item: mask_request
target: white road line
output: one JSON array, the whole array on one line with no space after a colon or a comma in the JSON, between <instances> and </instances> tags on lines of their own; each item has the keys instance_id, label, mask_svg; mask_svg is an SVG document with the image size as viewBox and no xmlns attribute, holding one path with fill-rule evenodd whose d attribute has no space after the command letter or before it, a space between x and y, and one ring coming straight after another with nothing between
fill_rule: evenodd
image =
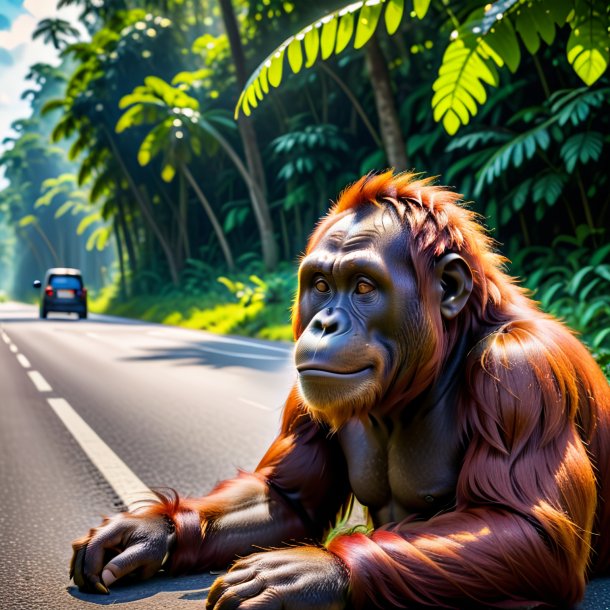
<instances>
[{"instance_id":1,"label":"white road line","mask_svg":"<svg viewBox=\"0 0 610 610\"><path fill-rule=\"evenodd\" d=\"M275 411L276 409L248 399L239 396L239 400L249 405L262 410L267 411Z\"/></svg>"},{"instance_id":2,"label":"white road line","mask_svg":"<svg viewBox=\"0 0 610 610\"><path fill-rule=\"evenodd\" d=\"M20 364L25 368L30 368L31 366L30 362L29 361L23 354L19 353L16 356Z\"/></svg>"},{"instance_id":3,"label":"white road line","mask_svg":"<svg viewBox=\"0 0 610 610\"><path fill-rule=\"evenodd\" d=\"M105 443L91 427L82 419L64 398L49 398L48 402L58 416L92 462L108 482L126 506L145 500L153 500L157 499L153 493Z\"/></svg>"},{"instance_id":4,"label":"white road line","mask_svg":"<svg viewBox=\"0 0 610 610\"><path fill-rule=\"evenodd\" d=\"M37 371L28 371L28 375L38 391L41 392L48 392L53 391L51 387L41 374Z\"/></svg>"},{"instance_id":5,"label":"white road line","mask_svg":"<svg viewBox=\"0 0 610 610\"><path fill-rule=\"evenodd\" d=\"M3 331L1 335L3 340L6 344L10 344L11 342L10 337L9 339L8 335L4 332Z\"/></svg>"},{"instance_id":6,"label":"white road line","mask_svg":"<svg viewBox=\"0 0 610 610\"><path fill-rule=\"evenodd\" d=\"M18 349L16 345L12 343L11 343L9 347L11 352L16 353L18 352Z\"/></svg>"}]
</instances>

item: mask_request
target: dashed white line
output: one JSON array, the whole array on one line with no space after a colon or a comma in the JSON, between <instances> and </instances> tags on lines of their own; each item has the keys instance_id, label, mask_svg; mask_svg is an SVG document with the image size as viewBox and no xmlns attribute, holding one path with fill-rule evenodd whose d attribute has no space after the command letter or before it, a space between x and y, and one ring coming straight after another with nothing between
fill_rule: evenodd
<instances>
[{"instance_id":1,"label":"dashed white line","mask_svg":"<svg viewBox=\"0 0 610 610\"><path fill-rule=\"evenodd\" d=\"M32 366L31 365L29 361L23 354L19 353L16 356L17 359L22 366L22 367L26 368L30 368Z\"/></svg>"},{"instance_id":2,"label":"dashed white line","mask_svg":"<svg viewBox=\"0 0 610 610\"><path fill-rule=\"evenodd\" d=\"M64 398L49 398L48 403L58 416L92 462L108 482L126 506L146 500L153 500L157 498L152 492L104 442L94 430L82 419Z\"/></svg>"},{"instance_id":3,"label":"dashed white line","mask_svg":"<svg viewBox=\"0 0 610 610\"><path fill-rule=\"evenodd\" d=\"M42 375L37 371L28 371L28 375L38 391L41 392L51 392L52 388Z\"/></svg>"},{"instance_id":4,"label":"dashed white line","mask_svg":"<svg viewBox=\"0 0 610 610\"><path fill-rule=\"evenodd\" d=\"M112 450L86 422L82 419L64 398L48 398L47 402L80 446L89 459L107 481L126 507L133 506L136 511L139 503L158 499L154 494ZM34 370L26 372L38 391L43 393L52 392L52 387L40 373ZM0 335L4 341L16 355L18 362L26 369L32 366L24 354L21 354L4 331L0 329Z\"/></svg>"}]
</instances>

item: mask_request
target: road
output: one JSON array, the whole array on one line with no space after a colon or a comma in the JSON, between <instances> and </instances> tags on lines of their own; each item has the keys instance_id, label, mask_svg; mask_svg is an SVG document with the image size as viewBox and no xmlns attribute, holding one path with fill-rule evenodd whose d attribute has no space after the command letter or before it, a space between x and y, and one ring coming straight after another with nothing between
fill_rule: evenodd
<instances>
[{"instance_id":1,"label":"road","mask_svg":"<svg viewBox=\"0 0 610 610\"><path fill-rule=\"evenodd\" d=\"M214 576L209 574L173 579L159 577L146 582L114 589L110 596L81 595L67 579L71 540L100 522L101 515L114 513L135 498L144 497L149 488L171 487L183 494L202 495L218 481L234 475L237 467L252 469L277 431L282 403L294 379L290 346L93 315L83 322L59 315L39 321L35 307L8 302L0 305L0 547L0 610L94 610L96 606L115 604L127 610L199 609ZM591 583L581 610L610 610L610 579Z\"/></svg>"}]
</instances>

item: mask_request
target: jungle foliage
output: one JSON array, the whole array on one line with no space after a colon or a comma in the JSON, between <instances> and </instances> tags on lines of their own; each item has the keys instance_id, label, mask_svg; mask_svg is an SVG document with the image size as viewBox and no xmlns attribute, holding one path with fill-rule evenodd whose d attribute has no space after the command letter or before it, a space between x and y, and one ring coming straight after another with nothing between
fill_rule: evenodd
<instances>
[{"instance_id":1,"label":"jungle foliage","mask_svg":"<svg viewBox=\"0 0 610 610\"><path fill-rule=\"evenodd\" d=\"M603 363L610 353L610 248L608 244L609 160L608 5L598 0L370 0L348 4L340 1L236 0L59 0L58 7L77 5L89 37L81 39L63 19L41 21L36 35L61 51L61 64L32 66L32 88L24 94L32 106L32 116L17 122L0 160L10 184L0 195L0 260L18 260L21 276L60 262L98 269L109 263L90 256L113 256L117 281L110 307L144 311L135 304L148 303L148 317L216 329L235 314L220 310L206 318L199 310L213 311L219 302L241 304L249 315L222 331L260 333L278 316L278 336L286 336L295 280L292 269L315 222L345 185L366 172L390 167L423 171L456 188L484 218L502 250L545 308L561 316L583 336Z\"/></svg>"}]
</instances>

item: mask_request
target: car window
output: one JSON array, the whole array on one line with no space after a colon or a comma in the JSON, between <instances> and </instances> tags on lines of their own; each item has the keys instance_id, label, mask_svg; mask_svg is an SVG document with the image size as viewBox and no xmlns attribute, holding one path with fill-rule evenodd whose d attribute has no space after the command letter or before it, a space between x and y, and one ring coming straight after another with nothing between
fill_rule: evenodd
<instances>
[{"instance_id":1,"label":"car window","mask_svg":"<svg viewBox=\"0 0 610 610\"><path fill-rule=\"evenodd\" d=\"M74 289L72 290L80 289L82 285L81 279L77 276L52 276L50 279L50 284L53 288L58 289Z\"/></svg>"}]
</instances>

